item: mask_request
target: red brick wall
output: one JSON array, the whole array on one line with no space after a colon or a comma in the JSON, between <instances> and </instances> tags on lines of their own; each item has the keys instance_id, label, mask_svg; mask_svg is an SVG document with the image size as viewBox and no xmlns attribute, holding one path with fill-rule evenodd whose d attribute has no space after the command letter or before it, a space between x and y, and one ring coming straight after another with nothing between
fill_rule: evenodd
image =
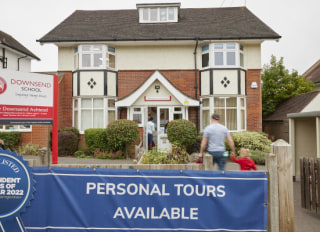
<instances>
[{"instance_id":1,"label":"red brick wall","mask_svg":"<svg viewBox=\"0 0 320 232\"><path fill-rule=\"evenodd\" d=\"M58 116L59 120L58 126L59 128L72 127L72 73L71 71L67 71L63 72L64 74L63 78L60 80L59 85L59 114Z\"/></svg>"},{"instance_id":2,"label":"red brick wall","mask_svg":"<svg viewBox=\"0 0 320 232\"><path fill-rule=\"evenodd\" d=\"M120 99L126 97L140 87L156 70L145 70L141 71L137 70L128 70L124 71L118 71L118 94ZM160 73L166 77L175 87L185 94L195 99L195 81L194 74L195 76L194 70L161 70ZM199 88L199 71L197 80ZM199 89L198 91L197 97L199 97Z\"/></svg>"},{"instance_id":3,"label":"red brick wall","mask_svg":"<svg viewBox=\"0 0 320 232\"><path fill-rule=\"evenodd\" d=\"M47 126L33 125L32 128L32 132L21 132L21 136L22 140L21 144L26 144L30 143L39 145L41 147L46 147L50 146L48 145L50 137L51 126Z\"/></svg>"},{"instance_id":4,"label":"red brick wall","mask_svg":"<svg viewBox=\"0 0 320 232\"><path fill-rule=\"evenodd\" d=\"M261 89L261 70L259 69L249 69L251 70L247 70L247 78L246 82L247 96L247 130L250 131L257 131L261 132L262 130L262 110ZM251 84L252 82L256 82L258 86L257 90L251 88Z\"/></svg>"}]
</instances>

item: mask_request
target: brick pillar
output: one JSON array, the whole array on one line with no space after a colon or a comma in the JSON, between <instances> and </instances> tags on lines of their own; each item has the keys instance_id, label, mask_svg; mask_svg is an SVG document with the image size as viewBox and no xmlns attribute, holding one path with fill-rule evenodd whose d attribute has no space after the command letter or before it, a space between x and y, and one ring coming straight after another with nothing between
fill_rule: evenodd
<instances>
[{"instance_id":1,"label":"brick pillar","mask_svg":"<svg viewBox=\"0 0 320 232\"><path fill-rule=\"evenodd\" d=\"M247 130L250 131L257 131L261 132L262 130L262 107L261 86L261 69L249 69L250 70L247 70L246 82L247 98L246 104L247 102ZM258 86L258 88L251 88L251 86L252 82L256 82Z\"/></svg>"},{"instance_id":2,"label":"brick pillar","mask_svg":"<svg viewBox=\"0 0 320 232\"><path fill-rule=\"evenodd\" d=\"M59 109L58 122L59 120L58 126L59 128L72 127L72 109L73 111L72 104L72 88L73 90L72 81L72 72L70 71L60 71L65 74L63 76L59 81Z\"/></svg>"}]
</instances>

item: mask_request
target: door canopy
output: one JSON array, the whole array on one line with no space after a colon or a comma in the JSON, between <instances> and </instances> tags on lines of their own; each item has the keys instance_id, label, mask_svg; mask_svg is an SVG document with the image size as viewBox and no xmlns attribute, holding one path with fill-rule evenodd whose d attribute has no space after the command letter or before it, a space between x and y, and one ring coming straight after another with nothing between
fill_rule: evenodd
<instances>
[{"instance_id":1,"label":"door canopy","mask_svg":"<svg viewBox=\"0 0 320 232\"><path fill-rule=\"evenodd\" d=\"M137 100L143 97L146 101L154 101L155 103L158 101L169 101L173 98L177 100L180 105L187 106L199 106L199 101L188 96L184 94L170 83L159 71L155 71L147 80L147 81L131 94L125 98L116 102L115 105L117 107L129 107L133 105ZM149 88L153 87L153 83L157 82L157 81L168 90L169 95L167 96L156 97L144 96L143 95ZM156 87L155 90L157 90Z\"/></svg>"}]
</instances>

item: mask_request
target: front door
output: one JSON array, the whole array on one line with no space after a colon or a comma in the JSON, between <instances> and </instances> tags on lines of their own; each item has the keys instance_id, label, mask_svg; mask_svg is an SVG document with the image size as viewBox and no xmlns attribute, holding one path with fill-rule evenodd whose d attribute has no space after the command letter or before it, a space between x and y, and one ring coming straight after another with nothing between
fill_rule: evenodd
<instances>
[{"instance_id":1,"label":"front door","mask_svg":"<svg viewBox=\"0 0 320 232\"><path fill-rule=\"evenodd\" d=\"M161 150L170 150L171 148L171 144L168 139L166 129L167 125L169 122L169 121L173 120L173 116L172 107L157 107L157 123L158 135L157 133L158 139L158 149Z\"/></svg>"}]
</instances>

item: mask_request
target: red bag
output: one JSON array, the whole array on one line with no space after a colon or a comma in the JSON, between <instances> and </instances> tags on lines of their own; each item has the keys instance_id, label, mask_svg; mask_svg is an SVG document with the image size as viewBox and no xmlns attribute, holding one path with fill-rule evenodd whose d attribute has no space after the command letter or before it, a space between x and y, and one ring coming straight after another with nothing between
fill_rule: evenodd
<instances>
[{"instance_id":1,"label":"red bag","mask_svg":"<svg viewBox=\"0 0 320 232\"><path fill-rule=\"evenodd\" d=\"M202 162L202 157L199 157L196 163L199 164L203 163Z\"/></svg>"}]
</instances>

